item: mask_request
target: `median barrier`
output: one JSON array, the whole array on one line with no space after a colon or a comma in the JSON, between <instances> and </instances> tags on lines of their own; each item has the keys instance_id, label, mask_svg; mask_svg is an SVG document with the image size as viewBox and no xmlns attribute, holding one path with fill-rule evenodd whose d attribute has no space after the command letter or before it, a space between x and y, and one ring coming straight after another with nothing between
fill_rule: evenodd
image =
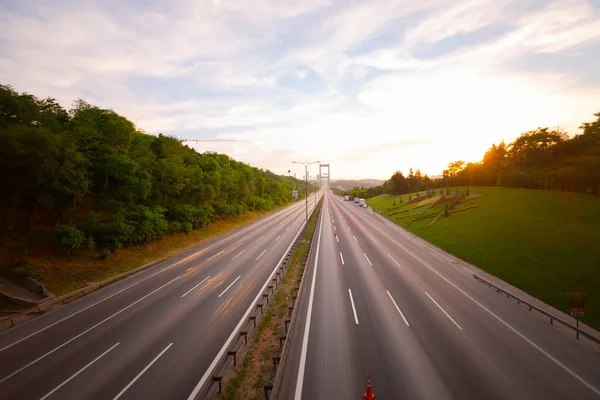
<instances>
[{"instance_id":1,"label":"median barrier","mask_svg":"<svg viewBox=\"0 0 600 400\"><path fill-rule=\"evenodd\" d=\"M256 330L258 325L257 320L262 319L269 304L269 300L273 298L280 281L287 271L291 261L292 256L298 245L304 229L296 239L273 277L255 305L253 312L249 315L246 321L241 327L235 339L218 362L216 367L213 372L211 378L198 393L195 399L210 399L215 392L222 393L222 383L226 374L231 370L232 366L236 366L238 358L243 357L247 349L248 337ZM287 342L286 337L288 335L286 329L286 335L280 336L280 346L284 347ZM268 397L268 393L273 389L273 385L264 385L266 399ZM278 370L279 361L273 366ZM298 280L298 287L300 287L301 280ZM312 252L312 243L309 252Z\"/></svg>"}]
</instances>

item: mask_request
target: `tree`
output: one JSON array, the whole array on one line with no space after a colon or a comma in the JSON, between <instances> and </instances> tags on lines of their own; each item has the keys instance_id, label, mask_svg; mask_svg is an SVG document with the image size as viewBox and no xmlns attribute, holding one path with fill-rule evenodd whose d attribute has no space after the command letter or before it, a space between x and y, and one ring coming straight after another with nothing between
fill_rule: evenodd
<instances>
[{"instance_id":1,"label":"tree","mask_svg":"<svg viewBox=\"0 0 600 400\"><path fill-rule=\"evenodd\" d=\"M84 248L93 249L95 245L93 238L86 238L85 234L78 228L72 225L57 224L54 229L54 232L58 241L63 248L66 255L70 255L72 253L72 249Z\"/></svg>"},{"instance_id":2,"label":"tree","mask_svg":"<svg viewBox=\"0 0 600 400\"><path fill-rule=\"evenodd\" d=\"M538 128L537 130L524 133L512 143L509 147L507 155L510 163L520 168L526 168L535 165L540 165L544 166L551 162L553 155L553 150L557 144L567 139L565 133L554 131L549 131L548 128Z\"/></svg>"},{"instance_id":3,"label":"tree","mask_svg":"<svg viewBox=\"0 0 600 400\"><path fill-rule=\"evenodd\" d=\"M40 99L26 93L17 93L11 86L0 86L0 225L0 248L6 234L14 228L16 219L26 214L26 230L34 229L38 210L53 215L59 223L56 231L67 252L80 245L80 236L75 225L61 223L66 219L71 221L78 204L87 198L104 218L86 222L82 232L92 236L104 248L116 249L129 244L153 240L169 232L187 231L208 225L212 220L238 215L250 208L268 210L292 200L290 191L301 183L293 177L285 177L235 161L226 155L208 152L202 153L182 144L178 139L160 134L155 137L135 128L133 123L112 110L99 108L79 99L68 112L52 98ZM365 197L372 192L358 187L358 195ZM309 191L316 189L310 184Z\"/></svg>"},{"instance_id":4,"label":"tree","mask_svg":"<svg viewBox=\"0 0 600 400\"><path fill-rule=\"evenodd\" d=\"M391 177L390 180L391 194L396 195L406 193L408 186L407 180L400 171L396 171Z\"/></svg>"},{"instance_id":5,"label":"tree","mask_svg":"<svg viewBox=\"0 0 600 400\"><path fill-rule=\"evenodd\" d=\"M505 165L506 161L507 149L506 145L503 140L497 147L494 143L492 146L484 155L482 162L484 167L490 172L494 174L500 172Z\"/></svg>"},{"instance_id":6,"label":"tree","mask_svg":"<svg viewBox=\"0 0 600 400\"><path fill-rule=\"evenodd\" d=\"M465 161L456 161L448 164L448 169L447 169L449 178L450 177L454 177L461 172L466 164Z\"/></svg>"}]
</instances>

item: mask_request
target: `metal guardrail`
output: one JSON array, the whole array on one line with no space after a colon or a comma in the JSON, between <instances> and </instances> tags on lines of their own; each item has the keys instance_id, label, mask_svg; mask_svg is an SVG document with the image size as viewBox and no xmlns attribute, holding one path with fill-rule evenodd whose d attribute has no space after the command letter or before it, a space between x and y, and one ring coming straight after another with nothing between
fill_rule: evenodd
<instances>
[{"instance_id":1,"label":"metal guardrail","mask_svg":"<svg viewBox=\"0 0 600 400\"><path fill-rule=\"evenodd\" d=\"M168 259L168 257L164 257L162 258L143 265L137 268L118 275L99 282L94 283L77 290L58 297L53 298L47 301L40 303L34 307L28 309L6 318L0 319L0 325L8 325L10 322L10 327L14 327L16 322L18 322L23 319L28 315L37 314L42 314L43 311L48 309L52 306L60 303L64 304L69 300L101 288L117 281L125 278L138 272L156 265Z\"/></svg>"},{"instance_id":2,"label":"metal guardrail","mask_svg":"<svg viewBox=\"0 0 600 400\"><path fill-rule=\"evenodd\" d=\"M283 328L285 333L285 339L282 343L282 347L280 355L278 358L278 366L275 370L275 377L273 383L270 387L265 386L265 400L277 399L281 386L283 377L283 373L289 353L289 346L294 333L294 328L298 318L298 307L296 307L301 294L305 293L304 276L307 271L307 266L315 250L316 244L315 235L319 225L319 216L322 211L322 207L318 210L317 221L313 228L312 237L308 253L303 261L304 267L296 286L294 294L291 299L291 307L288 308L290 315L285 319ZM271 396L268 395L271 390ZM281 365L284 368L279 368Z\"/></svg>"},{"instance_id":3,"label":"metal guardrail","mask_svg":"<svg viewBox=\"0 0 600 400\"><path fill-rule=\"evenodd\" d=\"M307 223L302 232L298 235L269 284L255 305L254 309L236 335L236 339L230 345L227 351L222 356L213 372L211 377L196 396L195 399L210 399L215 391L222 392L222 384L226 374L232 366L237 366L238 358L243 356L246 350L246 346L251 337L252 333L257 329L260 321L267 311L270 301L273 298L281 280L286 273L291 263L292 256L301 239L304 232L308 227ZM273 366L276 371L280 361L279 357L273 358ZM273 388L269 385L264 387L266 397L268 397L268 392ZM309 221L315 211L320 212L320 208L312 208L309 219ZM302 278L296 284L296 293L298 293ZM286 336L281 336L280 341L281 346L286 340ZM292 312L294 307L288 307L289 312Z\"/></svg>"},{"instance_id":4,"label":"metal guardrail","mask_svg":"<svg viewBox=\"0 0 600 400\"><path fill-rule=\"evenodd\" d=\"M102 281L87 285L79 289L61 296L53 298L47 301L42 302L35 306L0 319L0 331L13 327L20 321L24 319L29 315L37 314L41 314L46 310L55 305L61 303L63 304L70 300L89 293L96 290L144 270L163 262L169 259L172 256L167 256L143 265L139 267Z\"/></svg>"},{"instance_id":5,"label":"metal guardrail","mask_svg":"<svg viewBox=\"0 0 600 400\"><path fill-rule=\"evenodd\" d=\"M561 319L518 297L486 280L474 274L473 273L473 277L478 281L484 284L500 293L502 293L508 297L506 298L511 298L517 301L518 304L523 304L529 308L529 312L534 310L544 315L549 318L551 325L555 321L566 327L567 327L575 331L577 340L579 340L579 334L594 342L597 344L600 344L600 339L597 338L587 333L575 326L568 322Z\"/></svg>"}]
</instances>

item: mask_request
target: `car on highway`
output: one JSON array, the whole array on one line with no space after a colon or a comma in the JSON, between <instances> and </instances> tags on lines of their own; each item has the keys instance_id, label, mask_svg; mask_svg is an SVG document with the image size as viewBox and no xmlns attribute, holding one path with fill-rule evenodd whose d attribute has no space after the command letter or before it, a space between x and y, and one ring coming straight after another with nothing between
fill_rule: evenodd
<instances>
[{"instance_id":1,"label":"car on highway","mask_svg":"<svg viewBox=\"0 0 600 400\"><path fill-rule=\"evenodd\" d=\"M360 198L358 204L359 202L359 206L361 206L361 207L365 205L365 200L364 198Z\"/></svg>"}]
</instances>

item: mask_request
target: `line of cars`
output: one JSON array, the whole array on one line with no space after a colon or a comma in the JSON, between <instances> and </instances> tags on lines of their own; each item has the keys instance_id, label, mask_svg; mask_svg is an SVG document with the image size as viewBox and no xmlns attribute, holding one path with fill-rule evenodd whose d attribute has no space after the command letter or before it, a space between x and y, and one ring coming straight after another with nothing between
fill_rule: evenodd
<instances>
[{"instance_id":1,"label":"line of cars","mask_svg":"<svg viewBox=\"0 0 600 400\"><path fill-rule=\"evenodd\" d=\"M368 207L366 203L364 198L360 198L347 195L345 195L344 198L345 201L353 201L359 205L359 207L367 208Z\"/></svg>"}]
</instances>

